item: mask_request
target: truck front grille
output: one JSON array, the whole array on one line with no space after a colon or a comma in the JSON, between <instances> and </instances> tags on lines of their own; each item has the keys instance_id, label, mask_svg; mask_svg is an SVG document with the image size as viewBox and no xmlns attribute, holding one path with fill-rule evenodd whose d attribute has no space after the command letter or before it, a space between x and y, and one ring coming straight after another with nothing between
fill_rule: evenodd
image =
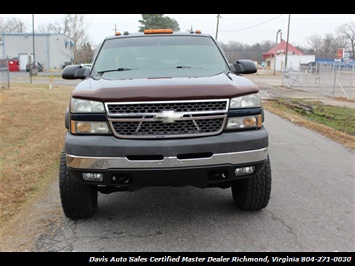
<instances>
[{"instance_id":1,"label":"truck front grille","mask_svg":"<svg viewBox=\"0 0 355 266\"><path fill-rule=\"evenodd\" d=\"M223 129L226 122L229 100L225 99L221 100L178 101L170 102L153 102L105 103L108 112L110 125L114 135L120 138L177 138L213 135L219 134Z\"/></svg>"}]
</instances>

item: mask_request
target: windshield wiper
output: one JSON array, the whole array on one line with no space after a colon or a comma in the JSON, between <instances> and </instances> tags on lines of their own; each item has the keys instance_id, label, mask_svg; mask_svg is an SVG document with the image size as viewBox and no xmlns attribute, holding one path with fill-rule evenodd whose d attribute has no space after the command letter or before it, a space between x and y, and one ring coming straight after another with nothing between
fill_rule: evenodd
<instances>
[{"instance_id":1,"label":"windshield wiper","mask_svg":"<svg viewBox=\"0 0 355 266\"><path fill-rule=\"evenodd\" d=\"M121 67L116 69L112 69L100 71L96 72L101 75L102 74L107 72L111 72L122 71L133 70L130 68L121 68Z\"/></svg>"},{"instance_id":2,"label":"windshield wiper","mask_svg":"<svg viewBox=\"0 0 355 266\"><path fill-rule=\"evenodd\" d=\"M192 68L189 66L181 65L177 65L179 66L176 66L176 68L180 68L183 69L188 68Z\"/></svg>"}]
</instances>

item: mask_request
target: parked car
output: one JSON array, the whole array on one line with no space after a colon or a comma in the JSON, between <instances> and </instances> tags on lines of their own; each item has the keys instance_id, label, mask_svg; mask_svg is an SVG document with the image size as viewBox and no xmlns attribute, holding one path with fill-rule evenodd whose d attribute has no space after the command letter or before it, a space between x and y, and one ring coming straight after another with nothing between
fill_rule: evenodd
<instances>
[{"instance_id":1,"label":"parked car","mask_svg":"<svg viewBox=\"0 0 355 266\"><path fill-rule=\"evenodd\" d=\"M73 63L68 61L66 62L62 65L63 70L67 65L71 65Z\"/></svg>"},{"instance_id":2,"label":"parked car","mask_svg":"<svg viewBox=\"0 0 355 266\"><path fill-rule=\"evenodd\" d=\"M84 63L86 64L81 64L81 67L84 68L89 68L89 70L92 66L92 64L88 63Z\"/></svg>"},{"instance_id":3,"label":"parked car","mask_svg":"<svg viewBox=\"0 0 355 266\"><path fill-rule=\"evenodd\" d=\"M36 69L39 71L37 72L42 72L44 68L42 64L38 62L34 63L33 62L33 66L32 69ZM26 71L29 72L30 68L30 64L27 63L26 66Z\"/></svg>"}]
</instances>

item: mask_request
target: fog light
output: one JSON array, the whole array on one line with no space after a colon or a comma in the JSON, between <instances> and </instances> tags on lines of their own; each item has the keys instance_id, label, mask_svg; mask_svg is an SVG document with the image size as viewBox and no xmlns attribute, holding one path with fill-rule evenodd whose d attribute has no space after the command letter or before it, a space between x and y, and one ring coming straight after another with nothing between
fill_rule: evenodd
<instances>
[{"instance_id":1,"label":"fog light","mask_svg":"<svg viewBox=\"0 0 355 266\"><path fill-rule=\"evenodd\" d=\"M236 168L235 171L235 176L239 176L246 175L254 173L255 169L255 166L249 166L247 167Z\"/></svg>"},{"instance_id":2,"label":"fog light","mask_svg":"<svg viewBox=\"0 0 355 266\"><path fill-rule=\"evenodd\" d=\"M82 173L82 176L85 181L89 181L102 182L103 180L103 174L99 173Z\"/></svg>"}]
</instances>

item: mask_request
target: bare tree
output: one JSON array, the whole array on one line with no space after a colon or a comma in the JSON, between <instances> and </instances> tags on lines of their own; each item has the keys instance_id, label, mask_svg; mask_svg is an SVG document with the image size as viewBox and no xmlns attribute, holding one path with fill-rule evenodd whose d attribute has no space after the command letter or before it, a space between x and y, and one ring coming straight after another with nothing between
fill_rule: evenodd
<instances>
[{"instance_id":1,"label":"bare tree","mask_svg":"<svg viewBox=\"0 0 355 266\"><path fill-rule=\"evenodd\" d=\"M234 63L239 59L241 59L244 51L244 46L242 43L234 41L229 41L228 44L224 44L220 42L221 45L224 50L226 55L229 62L233 62Z\"/></svg>"},{"instance_id":2,"label":"bare tree","mask_svg":"<svg viewBox=\"0 0 355 266\"><path fill-rule=\"evenodd\" d=\"M88 23L87 23L84 15L80 14L66 14L61 22L50 23L46 25L42 25L37 28L38 32L45 33L60 33L64 34L68 36L71 49L62 49L63 53L67 55L68 57L73 58L73 63L91 62L93 51L91 50L91 46L88 40L89 38L87 33Z\"/></svg>"},{"instance_id":3,"label":"bare tree","mask_svg":"<svg viewBox=\"0 0 355 266\"><path fill-rule=\"evenodd\" d=\"M87 30L88 25L86 21L85 16L81 14L67 14L63 20L64 29L64 33L70 38L73 43L73 57L72 57L74 61L73 63L80 63L79 59L77 57L78 50L82 48L87 46L88 41L88 37Z\"/></svg>"},{"instance_id":4,"label":"bare tree","mask_svg":"<svg viewBox=\"0 0 355 266\"><path fill-rule=\"evenodd\" d=\"M239 42L231 41L227 43L229 44L224 44L223 42L219 42L225 53L227 58L230 63L235 63L237 60L242 59L250 59L259 63L263 62L264 61L263 54L269 50L274 46L274 42L270 41L264 41L261 43L256 43L252 45L243 44Z\"/></svg>"},{"instance_id":5,"label":"bare tree","mask_svg":"<svg viewBox=\"0 0 355 266\"><path fill-rule=\"evenodd\" d=\"M322 52L321 57L326 58L334 58L336 54L338 48L339 48L335 38L333 34L329 33L325 35L325 36L323 39L322 48L321 46Z\"/></svg>"},{"instance_id":6,"label":"bare tree","mask_svg":"<svg viewBox=\"0 0 355 266\"><path fill-rule=\"evenodd\" d=\"M12 18L4 19L0 17L0 33L23 33L27 31L27 28L25 24L22 20L16 18Z\"/></svg>"},{"instance_id":7,"label":"bare tree","mask_svg":"<svg viewBox=\"0 0 355 266\"><path fill-rule=\"evenodd\" d=\"M63 25L57 22L53 23L49 23L48 25L41 25L37 27L37 31L40 33L64 33L65 31Z\"/></svg>"},{"instance_id":8,"label":"bare tree","mask_svg":"<svg viewBox=\"0 0 355 266\"><path fill-rule=\"evenodd\" d=\"M351 58L354 59L355 59L355 22L348 22L350 23L346 23L340 26L336 29L336 33L342 37L342 39L347 40L349 48L350 51L351 49Z\"/></svg>"},{"instance_id":9,"label":"bare tree","mask_svg":"<svg viewBox=\"0 0 355 266\"><path fill-rule=\"evenodd\" d=\"M90 43L87 43L83 45L77 51L76 58L76 62L81 63L91 63L93 56L93 50L91 47Z\"/></svg>"},{"instance_id":10,"label":"bare tree","mask_svg":"<svg viewBox=\"0 0 355 266\"><path fill-rule=\"evenodd\" d=\"M62 52L69 57L73 59L73 63L82 63L83 58L83 52L79 50L85 50L86 52L84 54L88 55L87 54L88 47L91 47L88 41L88 37L87 30L88 25L86 22L85 16L81 14L68 14L63 17L61 22L50 23L46 25L42 25L37 27L37 31L43 33L60 33L65 34L68 38L69 47L72 49L62 49Z\"/></svg>"},{"instance_id":11,"label":"bare tree","mask_svg":"<svg viewBox=\"0 0 355 266\"><path fill-rule=\"evenodd\" d=\"M320 35L316 34L307 38L307 41L311 48L311 51L313 51L316 57L320 57L322 50L323 39Z\"/></svg>"}]
</instances>

